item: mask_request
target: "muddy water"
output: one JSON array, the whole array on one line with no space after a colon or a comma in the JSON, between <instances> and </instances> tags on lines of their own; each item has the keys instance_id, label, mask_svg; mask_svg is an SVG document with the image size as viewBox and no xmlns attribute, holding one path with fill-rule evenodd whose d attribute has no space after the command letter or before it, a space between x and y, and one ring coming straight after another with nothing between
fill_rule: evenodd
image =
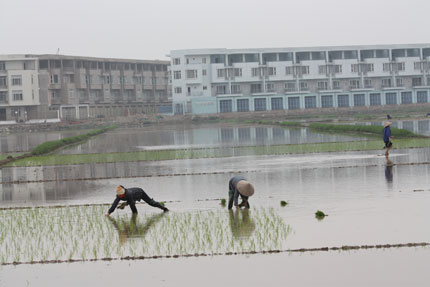
<instances>
[{"instance_id":1,"label":"muddy water","mask_svg":"<svg viewBox=\"0 0 430 287\"><path fill-rule=\"evenodd\" d=\"M151 197L161 201L180 201L167 204L174 211L186 211L216 209L221 208L217 201L203 201L207 199L226 198L228 179L234 174L244 174L255 186L257 192L251 199L251 207L274 207L279 214L292 229L292 234L285 242L286 248L303 248L332 246L416 242L430 242L430 229L426 228L429 215L428 207L430 203L430 166L426 164L410 164L420 162L428 162L430 154L426 148L392 152L391 160L398 165L386 166L385 157L366 153L339 153L315 155L214 159L158 162L147 166L141 166L148 174L165 174L166 176L108 179L88 181L59 181L40 183L2 184L1 197L1 206L22 205L100 203L107 203L114 200L114 185L122 184L127 187L139 186L145 189ZM114 166L98 172L94 165L51 169L55 176L69 177L74 171L85 169L96 175L115 175ZM319 209L330 215L321 221L315 219L314 214ZM131 165L123 175L131 173L140 166ZM280 200L289 201L287 207L281 208L279 204ZM140 210L152 210L147 205L139 205ZM20 174L29 173L30 169L22 169ZM116 214L127 214L131 211L127 209ZM16 169L8 169L12 174Z\"/></svg>"},{"instance_id":2,"label":"muddy water","mask_svg":"<svg viewBox=\"0 0 430 287\"><path fill-rule=\"evenodd\" d=\"M430 120L423 119L417 120L401 120L399 121L395 119L391 119L392 123L392 127L405 129L421 135L430 136ZM382 121L377 121L373 122L367 122L363 124L380 126L382 127L385 123ZM357 125L361 125L364 123L357 123Z\"/></svg>"},{"instance_id":3,"label":"muddy water","mask_svg":"<svg viewBox=\"0 0 430 287\"><path fill-rule=\"evenodd\" d=\"M62 286L122 286L126 277L128 285L163 286L279 286L328 286L332 287L357 286L428 286L430 275L427 270L430 257L430 250L422 248L403 248L397 249L338 252L326 252L298 254L285 254L207 257L152 260L97 262L76 263L68 264L24 265L0 267L0 286L57 286L60 281Z\"/></svg>"},{"instance_id":4,"label":"muddy water","mask_svg":"<svg viewBox=\"0 0 430 287\"><path fill-rule=\"evenodd\" d=\"M245 126L234 127L226 125L213 126L199 126L190 125L188 126L166 127L135 129L118 129L108 133L99 136L83 144L73 148L62 151L63 154L86 153L119 152L150 150L157 150L170 149L232 146L261 145L290 144L325 142L337 142L346 141L363 140L366 138L316 133L306 128L296 129L285 129L281 127L253 126Z\"/></svg>"},{"instance_id":5,"label":"muddy water","mask_svg":"<svg viewBox=\"0 0 430 287\"><path fill-rule=\"evenodd\" d=\"M29 151L38 145L48 141L58 140L67 137L69 137L88 132L87 130L81 130L77 131L67 131L47 132L25 133L0 134L0 153L17 152L24 152Z\"/></svg>"}]
</instances>

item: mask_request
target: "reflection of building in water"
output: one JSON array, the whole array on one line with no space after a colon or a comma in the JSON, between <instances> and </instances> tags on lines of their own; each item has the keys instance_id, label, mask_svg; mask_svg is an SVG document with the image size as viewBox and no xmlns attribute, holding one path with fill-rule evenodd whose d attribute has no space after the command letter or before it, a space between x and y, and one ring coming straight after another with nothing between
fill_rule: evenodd
<instances>
[{"instance_id":1,"label":"reflection of building in water","mask_svg":"<svg viewBox=\"0 0 430 287\"><path fill-rule=\"evenodd\" d=\"M406 129L415 133L425 135L430 135L430 121L428 120L408 120L406 121L393 121L392 125L390 125L394 128ZM385 122L370 122L369 125L383 126ZM429 110L430 112L430 107ZM359 123L362 124L364 123ZM382 130L381 133L382 135Z\"/></svg>"},{"instance_id":2,"label":"reflection of building in water","mask_svg":"<svg viewBox=\"0 0 430 287\"><path fill-rule=\"evenodd\" d=\"M250 212L252 212L248 209L237 209L233 210L229 210L229 217L230 227L234 238L247 238L251 236L255 229L255 224L251 217L250 216Z\"/></svg>"}]
</instances>

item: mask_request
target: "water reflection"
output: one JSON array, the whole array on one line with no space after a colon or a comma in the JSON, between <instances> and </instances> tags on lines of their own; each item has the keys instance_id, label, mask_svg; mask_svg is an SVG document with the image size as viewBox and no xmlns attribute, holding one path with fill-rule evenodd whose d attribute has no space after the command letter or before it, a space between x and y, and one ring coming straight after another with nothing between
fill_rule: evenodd
<instances>
[{"instance_id":1,"label":"water reflection","mask_svg":"<svg viewBox=\"0 0 430 287\"><path fill-rule=\"evenodd\" d=\"M137 214L132 214L130 219L126 218L121 218L107 217L112 224L118 232L120 245L122 245L127 242L128 238L143 238L147 233L151 227L161 220L161 218L167 213L158 213L160 214L155 214L151 216L144 222L140 222L139 218Z\"/></svg>"},{"instance_id":2,"label":"water reflection","mask_svg":"<svg viewBox=\"0 0 430 287\"><path fill-rule=\"evenodd\" d=\"M292 129L286 129L278 127L256 126L246 126L234 127L218 126L202 127L190 126L184 127L182 126L177 129L167 128L166 127L155 130L151 129L119 129L96 137L81 145L61 151L66 154L83 153L129 152L129 151L152 150L174 149L187 148L218 147L257 145L292 144L307 143L328 142L351 141L365 139L362 137L357 137L315 133L306 128Z\"/></svg>"},{"instance_id":3,"label":"water reflection","mask_svg":"<svg viewBox=\"0 0 430 287\"><path fill-rule=\"evenodd\" d=\"M235 209L235 211L234 211L230 209L229 211L230 227L234 238L247 238L251 236L255 229L255 224L251 217L250 218L250 213L249 209Z\"/></svg>"},{"instance_id":4,"label":"water reflection","mask_svg":"<svg viewBox=\"0 0 430 287\"><path fill-rule=\"evenodd\" d=\"M65 137L69 137L88 132L87 130L81 130L77 131L68 131L46 132L34 132L20 133L0 134L0 153L15 152L24 152L32 150L35 147L43 142L57 140L61 139Z\"/></svg>"},{"instance_id":5,"label":"water reflection","mask_svg":"<svg viewBox=\"0 0 430 287\"><path fill-rule=\"evenodd\" d=\"M392 127L394 128L398 128L405 129L418 134L429 136L430 134L430 120L409 120L401 121L393 120ZM371 125L381 126L381 128L384 124L384 121L380 122L381 121L376 121L374 122L370 122L366 123L363 124ZM357 125L358 125L362 124L364 123L357 123Z\"/></svg>"}]
</instances>

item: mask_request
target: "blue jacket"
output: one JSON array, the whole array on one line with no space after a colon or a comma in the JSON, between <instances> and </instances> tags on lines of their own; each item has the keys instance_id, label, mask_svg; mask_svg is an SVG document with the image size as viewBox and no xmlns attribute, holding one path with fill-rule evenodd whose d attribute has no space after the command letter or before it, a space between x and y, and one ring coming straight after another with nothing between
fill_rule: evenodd
<instances>
[{"instance_id":1,"label":"blue jacket","mask_svg":"<svg viewBox=\"0 0 430 287\"><path fill-rule=\"evenodd\" d=\"M391 131L390 126L388 126L384 128L383 131L383 141L386 142L390 140L391 135Z\"/></svg>"}]
</instances>

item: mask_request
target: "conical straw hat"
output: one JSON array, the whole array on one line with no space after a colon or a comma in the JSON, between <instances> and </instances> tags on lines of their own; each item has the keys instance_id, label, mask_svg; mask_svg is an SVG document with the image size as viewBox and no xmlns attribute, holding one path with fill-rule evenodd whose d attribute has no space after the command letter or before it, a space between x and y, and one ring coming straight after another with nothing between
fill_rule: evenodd
<instances>
[{"instance_id":1,"label":"conical straw hat","mask_svg":"<svg viewBox=\"0 0 430 287\"><path fill-rule=\"evenodd\" d=\"M117 186L116 189L117 196L118 194L119 196L124 194L125 192L125 191L124 187L120 186Z\"/></svg>"},{"instance_id":2,"label":"conical straw hat","mask_svg":"<svg viewBox=\"0 0 430 287\"><path fill-rule=\"evenodd\" d=\"M247 181L243 180L240 180L237 185L237 189L239 192L241 194L248 197L252 196L254 193L254 188L252 184Z\"/></svg>"},{"instance_id":3,"label":"conical straw hat","mask_svg":"<svg viewBox=\"0 0 430 287\"><path fill-rule=\"evenodd\" d=\"M386 123L385 121L384 128L391 125L393 123L389 121L387 121Z\"/></svg>"}]
</instances>

